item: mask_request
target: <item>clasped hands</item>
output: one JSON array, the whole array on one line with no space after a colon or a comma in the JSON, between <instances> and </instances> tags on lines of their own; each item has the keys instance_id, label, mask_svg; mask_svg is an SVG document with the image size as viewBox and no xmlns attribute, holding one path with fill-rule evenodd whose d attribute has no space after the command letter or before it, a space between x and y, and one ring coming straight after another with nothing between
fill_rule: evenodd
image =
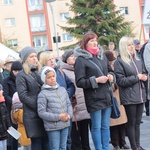
<instances>
[{"instance_id":1,"label":"clasped hands","mask_svg":"<svg viewBox=\"0 0 150 150\"><path fill-rule=\"evenodd\" d=\"M65 113L61 113L59 116L59 119L62 121L67 122L70 118L69 114Z\"/></svg>"},{"instance_id":2,"label":"clasped hands","mask_svg":"<svg viewBox=\"0 0 150 150\"><path fill-rule=\"evenodd\" d=\"M146 81L148 78L146 74L140 74L140 73L136 76L138 76L139 80Z\"/></svg>"},{"instance_id":3,"label":"clasped hands","mask_svg":"<svg viewBox=\"0 0 150 150\"><path fill-rule=\"evenodd\" d=\"M96 82L99 83L105 83L109 80L110 83L113 82L113 75L109 74L106 76L101 76L96 78Z\"/></svg>"}]
</instances>

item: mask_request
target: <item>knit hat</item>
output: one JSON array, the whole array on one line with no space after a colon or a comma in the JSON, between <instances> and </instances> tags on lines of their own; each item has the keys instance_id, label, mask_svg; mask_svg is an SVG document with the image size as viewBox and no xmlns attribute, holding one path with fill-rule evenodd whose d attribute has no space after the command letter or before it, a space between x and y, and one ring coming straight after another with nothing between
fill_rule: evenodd
<instances>
[{"instance_id":1,"label":"knit hat","mask_svg":"<svg viewBox=\"0 0 150 150\"><path fill-rule=\"evenodd\" d=\"M19 95L18 97L18 92L16 92L13 94L12 101L13 104L20 102Z\"/></svg>"},{"instance_id":2,"label":"knit hat","mask_svg":"<svg viewBox=\"0 0 150 150\"><path fill-rule=\"evenodd\" d=\"M27 46L21 50L19 55L22 60L22 61L24 64L28 56L32 53L36 53L36 51L33 47Z\"/></svg>"},{"instance_id":3,"label":"knit hat","mask_svg":"<svg viewBox=\"0 0 150 150\"><path fill-rule=\"evenodd\" d=\"M15 63L14 61L11 67L11 70L16 70L14 71L18 70L22 70L23 69L22 65L19 61L15 61Z\"/></svg>"},{"instance_id":4,"label":"knit hat","mask_svg":"<svg viewBox=\"0 0 150 150\"><path fill-rule=\"evenodd\" d=\"M15 60L11 57L7 57L9 58L6 58L4 65L8 64L9 63L13 63L14 61Z\"/></svg>"},{"instance_id":5,"label":"knit hat","mask_svg":"<svg viewBox=\"0 0 150 150\"><path fill-rule=\"evenodd\" d=\"M109 61L112 61L116 59L114 56L113 52L109 51L111 50L107 50L104 52L106 56Z\"/></svg>"},{"instance_id":6,"label":"knit hat","mask_svg":"<svg viewBox=\"0 0 150 150\"><path fill-rule=\"evenodd\" d=\"M53 71L55 74L56 76L56 73L54 69L50 67L46 66L42 68L41 75L41 80L45 83L46 74L50 72L51 71Z\"/></svg>"},{"instance_id":7,"label":"knit hat","mask_svg":"<svg viewBox=\"0 0 150 150\"><path fill-rule=\"evenodd\" d=\"M133 41L135 46L141 43L140 42L138 39L137 39L136 39Z\"/></svg>"},{"instance_id":8,"label":"knit hat","mask_svg":"<svg viewBox=\"0 0 150 150\"><path fill-rule=\"evenodd\" d=\"M75 52L71 49L67 49L69 50L65 50L64 54L62 56L62 61L66 63L66 60Z\"/></svg>"}]
</instances>

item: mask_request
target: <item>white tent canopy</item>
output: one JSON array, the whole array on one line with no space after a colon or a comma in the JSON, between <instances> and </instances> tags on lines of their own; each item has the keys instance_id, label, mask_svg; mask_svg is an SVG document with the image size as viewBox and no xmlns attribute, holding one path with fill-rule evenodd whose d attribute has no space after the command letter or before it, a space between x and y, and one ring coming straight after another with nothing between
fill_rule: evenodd
<instances>
[{"instance_id":1,"label":"white tent canopy","mask_svg":"<svg viewBox=\"0 0 150 150\"><path fill-rule=\"evenodd\" d=\"M12 57L17 60L18 58L19 60L19 54L13 50L7 47L1 43L0 44L0 60L4 60L9 57Z\"/></svg>"}]
</instances>

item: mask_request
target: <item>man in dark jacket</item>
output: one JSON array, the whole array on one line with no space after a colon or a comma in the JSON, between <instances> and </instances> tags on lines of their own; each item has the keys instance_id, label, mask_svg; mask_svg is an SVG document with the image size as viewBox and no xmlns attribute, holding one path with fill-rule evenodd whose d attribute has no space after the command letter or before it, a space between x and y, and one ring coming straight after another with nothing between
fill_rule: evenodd
<instances>
[{"instance_id":1,"label":"man in dark jacket","mask_svg":"<svg viewBox=\"0 0 150 150\"><path fill-rule=\"evenodd\" d=\"M14 61L16 62L13 62L11 66L10 75L3 80L3 87L4 95L6 102L6 104L8 111L10 117L11 108L12 104L12 99L13 95L16 91L16 85L15 80L16 82L16 76L21 69L22 71L22 64L18 61ZM18 148L18 141L12 137L10 136L9 135L8 141L8 145L7 150L17 150ZM16 125L12 123L12 126L17 129L17 125Z\"/></svg>"},{"instance_id":2,"label":"man in dark jacket","mask_svg":"<svg viewBox=\"0 0 150 150\"><path fill-rule=\"evenodd\" d=\"M6 58L4 65L4 67L3 72L0 72L0 82L2 85L3 79L4 79L9 76L11 68L11 66L14 61L15 60L11 57L7 57L9 58Z\"/></svg>"}]
</instances>

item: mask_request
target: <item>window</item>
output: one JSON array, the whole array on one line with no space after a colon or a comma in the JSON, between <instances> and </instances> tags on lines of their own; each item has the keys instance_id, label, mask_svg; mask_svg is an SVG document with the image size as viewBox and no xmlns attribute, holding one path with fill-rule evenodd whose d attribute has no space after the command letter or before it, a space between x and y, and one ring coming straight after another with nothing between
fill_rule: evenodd
<instances>
[{"instance_id":1,"label":"window","mask_svg":"<svg viewBox=\"0 0 150 150\"><path fill-rule=\"evenodd\" d=\"M120 7L120 13L123 15L127 15L128 13L128 7Z\"/></svg>"},{"instance_id":2,"label":"window","mask_svg":"<svg viewBox=\"0 0 150 150\"><path fill-rule=\"evenodd\" d=\"M12 47L17 47L18 45L18 40L16 39L10 39L12 40L8 40L8 45Z\"/></svg>"},{"instance_id":3,"label":"window","mask_svg":"<svg viewBox=\"0 0 150 150\"><path fill-rule=\"evenodd\" d=\"M34 47L44 47L48 45L47 36L45 35L42 35L38 36L33 36L33 43Z\"/></svg>"},{"instance_id":4,"label":"window","mask_svg":"<svg viewBox=\"0 0 150 150\"><path fill-rule=\"evenodd\" d=\"M60 13L60 21L66 21L69 16L69 13Z\"/></svg>"},{"instance_id":5,"label":"window","mask_svg":"<svg viewBox=\"0 0 150 150\"><path fill-rule=\"evenodd\" d=\"M46 27L44 15L42 14L37 14L33 15L30 15L30 19L31 29L32 32L37 32L46 31Z\"/></svg>"},{"instance_id":6,"label":"window","mask_svg":"<svg viewBox=\"0 0 150 150\"><path fill-rule=\"evenodd\" d=\"M6 26L15 26L15 18L7 18L5 19L6 21Z\"/></svg>"},{"instance_id":7,"label":"window","mask_svg":"<svg viewBox=\"0 0 150 150\"><path fill-rule=\"evenodd\" d=\"M8 4L12 4L12 0L3 0L3 4L8 5Z\"/></svg>"},{"instance_id":8,"label":"window","mask_svg":"<svg viewBox=\"0 0 150 150\"><path fill-rule=\"evenodd\" d=\"M63 41L70 41L74 38L70 35L71 34L65 33L61 36L63 37Z\"/></svg>"},{"instance_id":9,"label":"window","mask_svg":"<svg viewBox=\"0 0 150 150\"><path fill-rule=\"evenodd\" d=\"M42 0L28 0L28 7L29 11L39 10L43 10L43 5Z\"/></svg>"}]
</instances>

